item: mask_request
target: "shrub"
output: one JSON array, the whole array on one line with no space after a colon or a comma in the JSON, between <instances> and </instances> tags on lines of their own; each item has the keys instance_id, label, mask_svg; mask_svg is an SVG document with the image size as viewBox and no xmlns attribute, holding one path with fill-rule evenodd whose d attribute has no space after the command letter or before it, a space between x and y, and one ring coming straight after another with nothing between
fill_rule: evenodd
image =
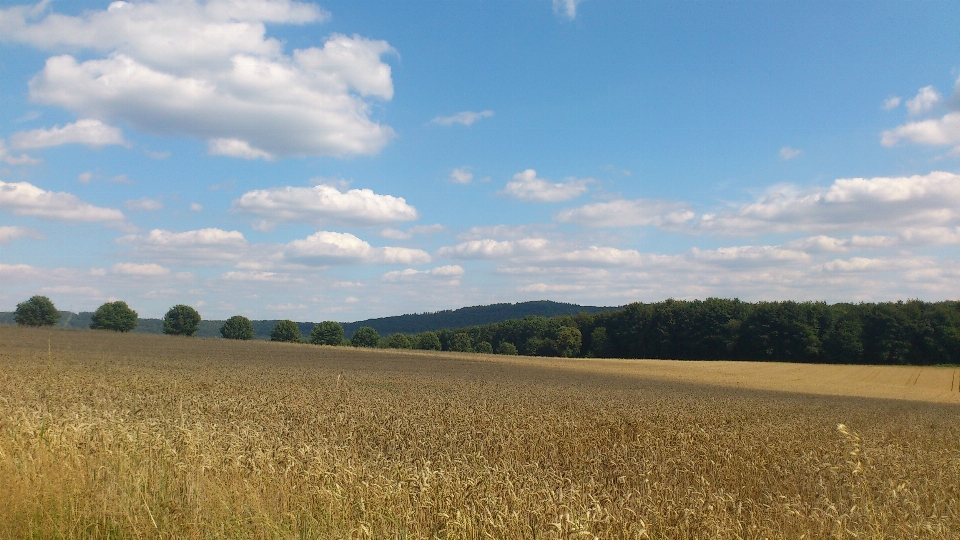
<instances>
[{"instance_id":1,"label":"shrub","mask_svg":"<svg viewBox=\"0 0 960 540\"><path fill-rule=\"evenodd\" d=\"M247 340L253 340L255 333L254 327L251 320L244 316L239 315L235 315L226 320L220 329L221 336L226 339Z\"/></svg>"},{"instance_id":2,"label":"shrub","mask_svg":"<svg viewBox=\"0 0 960 540\"><path fill-rule=\"evenodd\" d=\"M201 320L200 314L193 308L186 305L180 304L174 306L165 314L163 324L163 334L174 335L193 336L197 329Z\"/></svg>"},{"instance_id":3,"label":"shrub","mask_svg":"<svg viewBox=\"0 0 960 540\"><path fill-rule=\"evenodd\" d=\"M59 312L48 297L36 295L32 297L28 300L17 305L14 317L15 321L18 325L39 327L42 326L51 326L57 323L59 319Z\"/></svg>"},{"instance_id":4,"label":"shrub","mask_svg":"<svg viewBox=\"0 0 960 540\"><path fill-rule=\"evenodd\" d=\"M302 341L302 335L299 327L296 322L289 320L280 320L270 334L271 341L280 342L291 342L298 343Z\"/></svg>"},{"instance_id":5,"label":"shrub","mask_svg":"<svg viewBox=\"0 0 960 540\"><path fill-rule=\"evenodd\" d=\"M492 346L488 341L483 341L479 343L473 350L478 353L489 354L493 354L494 351Z\"/></svg>"},{"instance_id":6,"label":"shrub","mask_svg":"<svg viewBox=\"0 0 960 540\"><path fill-rule=\"evenodd\" d=\"M360 347L377 348L380 337L374 328L367 326L365 326L358 329L351 338L351 344L355 347Z\"/></svg>"},{"instance_id":7,"label":"shrub","mask_svg":"<svg viewBox=\"0 0 960 540\"><path fill-rule=\"evenodd\" d=\"M497 354L506 355L518 355L518 351L516 346L512 343L504 341L499 344L496 350Z\"/></svg>"},{"instance_id":8,"label":"shrub","mask_svg":"<svg viewBox=\"0 0 960 540\"><path fill-rule=\"evenodd\" d=\"M111 330L121 332L129 332L136 328L138 324L138 316L137 312L133 310L123 301L107 302L102 305L93 313L90 329Z\"/></svg>"},{"instance_id":9,"label":"shrub","mask_svg":"<svg viewBox=\"0 0 960 540\"><path fill-rule=\"evenodd\" d=\"M333 321L324 321L314 326L310 335L310 342L316 345L341 345L343 341L344 329L340 323Z\"/></svg>"},{"instance_id":10,"label":"shrub","mask_svg":"<svg viewBox=\"0 0 960 540\"><path fill-rule=\"evenodd\" d=\"M428 332L430 331L420 334L416 343L416 348L422 350L442 350L442 345L439 338L435 332Z\"/></svg>"}]
</instances>

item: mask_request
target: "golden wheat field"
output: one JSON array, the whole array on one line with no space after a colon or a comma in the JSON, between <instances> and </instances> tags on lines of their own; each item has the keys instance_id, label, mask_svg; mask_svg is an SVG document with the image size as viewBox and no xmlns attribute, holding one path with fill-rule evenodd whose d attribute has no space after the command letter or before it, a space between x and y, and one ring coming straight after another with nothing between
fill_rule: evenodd
<instances>
[{"instance_id":1,"label":"golden wheat field","mask_svg":"<svg viewBox=\"0 0 960 540\"><path fill-rule=\"evenodd\" d=\"M364 350L301 345L0 327L0 538L782 538L959 538L960 528L960 392L955 369L555 359Z\"/></svg>"}]
</instances>

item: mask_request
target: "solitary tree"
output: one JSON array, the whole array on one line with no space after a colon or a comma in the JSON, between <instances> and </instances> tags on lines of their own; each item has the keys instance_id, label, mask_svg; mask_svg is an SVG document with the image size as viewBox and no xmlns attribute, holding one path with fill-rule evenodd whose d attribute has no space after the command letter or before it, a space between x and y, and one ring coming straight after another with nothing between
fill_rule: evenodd
<instances>
[{"instance_id":1,"label":"solitary tree","mask_svg":"<svg viewBox=\"0 0 960 540\"><path fill-rule=\"evenodd\" d=\"M374 328L367 326L358 329L351 338L351 344L355 347L363 347L374 348L378 345L380 336Z\"/></svg>"},{"instance_id":2,"label":"solitary tree","mask_svg":"<svg viewBox=\"0 0 960 540\"><path fill-rule=\"evenodd\" d=\"M201 318L200 314L193 308L186 305L180 304L172 307L164 316L163 329L164 334L173 335L193 336L198 328Z\"/></svg>"},{"instance_id":3,"label":"solitary tree","mask_svg":"<svg viewBox=\"0 0 960 540\"><path fill-rule=\"evenodd\" d=\"M91 329L111 330L121 332L129 332L136 328L138 324L138 316L137 312L133 310L123 301L106 302L98 308L92 316L92 321L90 325Z\"/></svg>"},{"instance_id":4,"label":"solitary tree","mask_svg":"<svg viewBox=\"0 0 960 540\"><path fill-rule=\"evenodd\" d=\"M344 329L340 323L333 321L324 321L314 326L310 336L310 342L317 345L341 345L343 341Z\"/></svg>"},{"instance_id":5,"label":"solitary tree","mask_svg":"<svg viewBox=\"0 0 960 540\"><path fill-rule=\"evenodd\" d=\"M32 297L28 300L17 305L14 317L15 321L18 325L39 327L42 326L53 326L59 319L59 313L53 303L48 297L36 295Z\"/></svg>"},{"instance_id":6,"label":"solitary tree","mask_svg":"<svg viewBox=\"0 0 960 540\"><path fill-rule=\"evenodd\" d=\"M282 320L277 323L275 327L270 333L271 341L282 342L291 342L298 343L302 341L302 335L299 326L293 320Z\"/></svg>"},{"instance_id":7,"label":"solitary tree","mask_svg":"<svg viewBox=\"0 0 960 540\"><path fill-rule=\"evenodd\" d=\"M220 329L221 336L226 339L247 340L253 339L255 332L252 322L246 317L239 315L235 315L226 320Z\"/></svg>"},{"instance_id":8,"label":"solitary tree","mask_svg":"<svg viewBox=\"0 0 960 540\"><path fill-rule=\"evenodd\" d=\"M518 355L517 347L513 343L504 341L499 344L497 348L496 353L502 355Z\"/></svg>"}]
</instances>

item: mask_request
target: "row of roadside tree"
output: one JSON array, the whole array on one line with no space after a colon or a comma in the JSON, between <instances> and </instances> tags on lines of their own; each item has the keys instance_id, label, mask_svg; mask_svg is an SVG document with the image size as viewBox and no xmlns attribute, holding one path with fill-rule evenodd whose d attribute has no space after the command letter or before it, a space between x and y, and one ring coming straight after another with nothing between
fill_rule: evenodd
<instances>
[{"instance_id":1,"label":"row of roadside tree","mask_svg":"<svg viewBox=\"0 0 960 540\"><path fill-rule=\"evenodd\" d=\"M367 327L360 328L350 341L344 340L344 329L340 323L333 321L324 321L313 328L309 338L310 343L321 345L349 345L375 347L380 346L380 338L374 329ZM129 332L135 329L138 323L138 314L123 301L103 303L92 315L91 329L110 330L121 332ZM17 305L14 317L16 323L23 326L52 326L57 323L60 313L48 297L37 295ZM201 315L191 306L178 304L168 310L163 319L163 333L170 335L193 336L200 325ZM220 330L222 337L227 339L250 340L255 336L253 322L247 317L236 315L225 321ZM299 326L293 320L281 320L271 332L271 340L282 342L304 342Z\"/></svg>"}]
</instances>

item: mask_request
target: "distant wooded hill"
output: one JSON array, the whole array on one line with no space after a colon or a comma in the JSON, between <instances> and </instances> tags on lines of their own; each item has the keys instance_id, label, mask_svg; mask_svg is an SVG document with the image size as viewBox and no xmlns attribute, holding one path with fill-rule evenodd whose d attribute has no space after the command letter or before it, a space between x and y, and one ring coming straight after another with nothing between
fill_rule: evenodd
<instances>
[{"instance_id":1,"label":"distant wooded hill","mask_svg":"<svg viewBox=\"0 0 960 540\"><path fill-rule=\"evenodd\" d=\"M480 325L521 318L531 315L546 317L584 313L594 313L615 309L606 307L587 306L549 301L533 301L518 303L505 303L448 310L430 313L411 314L344 323L345 336L348 340L358 328L365 326L371 326L382 336L398 333L408 334ZM56 326L66 328L89 329L91 321L92 312L61 312L61 317ZM224 321L220 320L202 320L196 334L200 337L220 337L219 331ZM140 318L135 332L162 334L163 324L161 319ZM256 339L268 339L278 320L253 320ZM297 322L303 335L307 337L316 322ZM14 324L13 312L0 312L0 324Z\"/></svg>"},{"instance_id":2,"label":"distant wooded hill","mask_svg":"<svg viewBox=\"0 0 960 540\"><path fill-rule=\"evenodd\" d=\"M360 327L369 326L375 329L382 336L398 333L409 334L447 329L454 329L505 321L511 319L520 319L530 315L553 317L561 315L574 315L580 313L593 313L612 310L617 308L588 306L548 301L532 301L513 304L507 303L462 308L455 310L448 310L431 313L413 314L373 319L343 324L348 339Z\"/></svg>"}]
</instances>

